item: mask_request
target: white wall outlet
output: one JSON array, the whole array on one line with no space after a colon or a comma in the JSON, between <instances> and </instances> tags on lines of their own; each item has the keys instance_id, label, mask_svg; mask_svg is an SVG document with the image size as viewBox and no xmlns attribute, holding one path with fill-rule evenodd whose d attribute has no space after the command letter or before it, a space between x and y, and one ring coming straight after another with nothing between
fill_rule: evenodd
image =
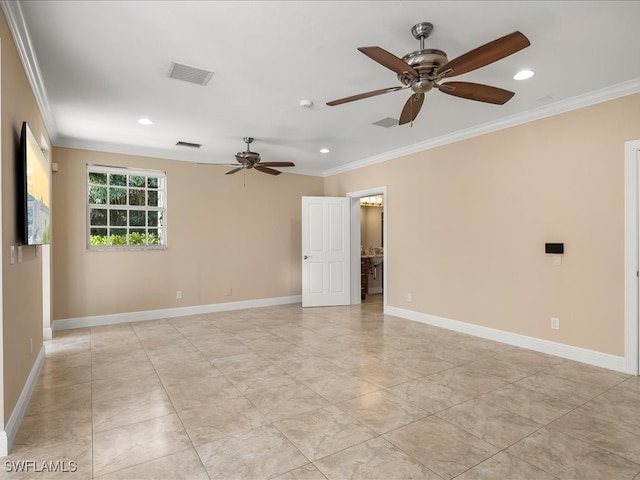
<instances>
[{"instance_id":1,"label":"white wall outlet","mask_svg":"<svg viewBox=\"0 0 640 480\"><path fill-rule=\"evenodd\" d=\"M33 340L31 337L29 340L30 350L31 355L33 352Z\"/></svg>"},{"instance_id":2,"label":"white wall outlet","mask_svg":"<svg viewBox=\"0 0 640 480\"><path fill-rule=\"evenodd\" d=\"M555 317L552 317L551 320L551 328L555 330L559 330L559 318Z\"/></svg>"},{"instance_id":3,"label":"white wall outlet","mask_svg":"<svg viewBox=\"0 0 640 480\"><path fill-rule=\"evenodd\" d=\"M412 295L411 293L407 293L406 298L408 302L411 302L412 300Z\"/></svg>"},{"instance_id":4,"label":"white wall outlet","mask_svg":"<svg viewBox=\"0 0 640 480\"><path fill-rule=\"evenodd\" d=\"M553 265L556 266L560 266L562 262L562 256L558 254L554 255L553 256Z\"/></svg>"},{"instance_id":5,"label":"white wall outlet","mask_svg":"<svg viewBox=\"0 0 640 480\"><path fill-rule=\"evenodd\" d=\"M183 295L181 290L177 290L179 291L176 291L176 299L182 299L182 295Z\"/></svg>"},{"instance_id":6,"label":"white wall outlet","mask_svg":"<svg viewBox=\"0 0 640 480\"><path fill-rule=\"evenodd\" d=\"M19 245L17 250L18 252L17 257L18 263L21 263L23 258L23 252L22 245Z\"/></svg>"}]
</instances>

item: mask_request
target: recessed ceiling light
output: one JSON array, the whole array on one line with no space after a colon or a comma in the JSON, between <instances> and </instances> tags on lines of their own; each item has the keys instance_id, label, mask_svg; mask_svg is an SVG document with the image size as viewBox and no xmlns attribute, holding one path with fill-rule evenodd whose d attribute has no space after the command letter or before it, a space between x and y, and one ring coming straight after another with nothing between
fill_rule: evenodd
<instances>
[{"instance_id":1,"label":"recessed ceiling light","mask_svg":"<svg viewBox=\"0 0 640 480\"><path fill-rule=\"evenodd\" d=\"M153 123L153 121L147 118L141 118L137 121L141 124L144 125L152 125Z\"/></svg>"},{"instance_id":2,"label":"recessed ceiling light","mask_svg":"<svg viewBox=\"0 0 640 480\"><path fill-rule=\"evenodd\" d=\"M325 154L329 153L331 151L327 148L321 148L320 151L320 153Z\"/></svg>"},{"instance_id":3,"label":"recessed ceiling light","mask_svg":"<svg viewBox=\"0 0 640 480\"><path fill-rule=\"evenodd\" d=\"M515 74L513 78L516 80L524 80L530 78L534 75L534 72L530 70L520 70L517 74Z\"/></svg>"}]
</instances>

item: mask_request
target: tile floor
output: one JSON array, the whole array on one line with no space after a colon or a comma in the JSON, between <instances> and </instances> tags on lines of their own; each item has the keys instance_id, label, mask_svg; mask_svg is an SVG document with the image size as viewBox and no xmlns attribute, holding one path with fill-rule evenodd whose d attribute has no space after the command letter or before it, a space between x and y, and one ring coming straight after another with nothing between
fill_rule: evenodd
<instances>
[{"instance_id":1,"label":"tile floor","mask_svg":"<svg viewBox=\"0 0 640 480\"><path fill-rule=\"evenodd\" d=\"M41 374L10 456L5 458L0 478L201 479L416 479L595 480L640 479L640 380L634 377L381 314L379 298L371 297L362 306L302 309L298 304L64 331L47 343L47 355ZM7 467L31 459L41 471L46 463L76 472L7 472Z\"/></svg>"}]
</instances>

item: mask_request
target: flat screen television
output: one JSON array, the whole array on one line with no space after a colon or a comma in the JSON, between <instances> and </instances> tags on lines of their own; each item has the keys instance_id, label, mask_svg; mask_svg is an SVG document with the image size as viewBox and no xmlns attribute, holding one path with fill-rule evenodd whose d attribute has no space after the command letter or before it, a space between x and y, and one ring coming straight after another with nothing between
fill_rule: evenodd
<instances>
[{"instance_id":1,"label":"flat screen television","mask_svg":"<svg viewBox=\"0 0 640 480\"><path fill-rule=\"evenodd\" d=\"M36 245L49 244L51 240L51 169L48 161L26 122L23 122L21 133L17 170L17 177L18 230L23 245Z\"/></svg>"}]
</instances>

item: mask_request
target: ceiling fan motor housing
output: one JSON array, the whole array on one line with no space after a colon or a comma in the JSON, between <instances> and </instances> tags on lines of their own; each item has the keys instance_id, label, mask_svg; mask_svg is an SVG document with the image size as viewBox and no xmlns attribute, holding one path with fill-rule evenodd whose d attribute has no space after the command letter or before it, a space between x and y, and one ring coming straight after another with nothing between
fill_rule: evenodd
<instances>
[{"instance_id":1,"label":"ceiling fan motor housing","mask_svg":"<svg viewBox=\"0 0 640 480\"><path fill-rule=\"evenodd\" d=\"M248 168L253 168L254 165L260 161L260 157L259 153L250 151L250 144L255 140L251 137L243 137L243 141L247 144L247 150L242 152L236 152L236 160L240 163L244 164Z\"/></svg>"},{"instance_id":2,"label":"ceiling fan motor housing","mask_svg":"<svg viewBox=\"0 0 640 480\"><path fill-rule=\"evenodd\" d=\"M437 79L437 72L440 67L448 62L447 57L445 52L437 49L422 49L406 55L401 59L419 73L418 78L414 78L410 75L398 74L398 79L404 84L410 86L415 93L425 93L432 89Z\"/></svg>"},{"instance_id":3,"label":"ceiling fan motor housing","mask_svg":"<svg viewBox=\"0 0 640 480\"><path fill-rule=\"evenodd\" d=\"M236 153L236 158L237 158L239 162L240 157L243 161L242 163L247 163L245 164L253 165L259 162L260 161L260 157L259 153L250 151L243 151L245 152L240 152Z\"/></svg>"}]
</instances>

